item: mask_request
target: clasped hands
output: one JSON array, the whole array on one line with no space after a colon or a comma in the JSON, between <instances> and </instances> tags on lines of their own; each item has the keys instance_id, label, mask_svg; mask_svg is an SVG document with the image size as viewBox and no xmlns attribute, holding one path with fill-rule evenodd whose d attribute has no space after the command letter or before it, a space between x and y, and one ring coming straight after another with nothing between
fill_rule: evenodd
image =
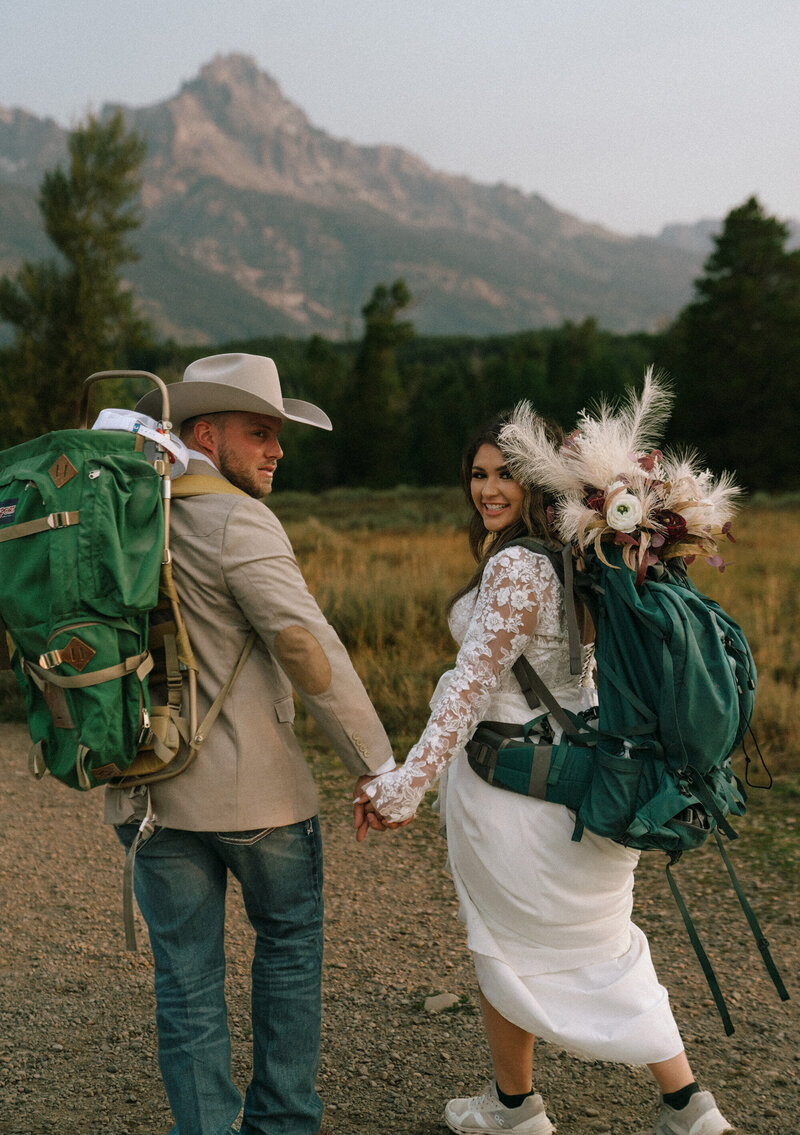
<instances>
[{"instance_id":1,"label":"clasped hands","mask_svg":"<svg viewBox=\"0 0 800 1135\"><path fill-rule=\"evenodd\" d=\"M396 830L405 826L411 822L411 818L398 822L387 821L375 808L371 798L363 791L364 785L374 778L370 775L363 775L357 779L353 794L354 816L354 826L356 833L356 839L359 843L364 840L370 829L375 831Z\"/></svg>"}]
</instances>

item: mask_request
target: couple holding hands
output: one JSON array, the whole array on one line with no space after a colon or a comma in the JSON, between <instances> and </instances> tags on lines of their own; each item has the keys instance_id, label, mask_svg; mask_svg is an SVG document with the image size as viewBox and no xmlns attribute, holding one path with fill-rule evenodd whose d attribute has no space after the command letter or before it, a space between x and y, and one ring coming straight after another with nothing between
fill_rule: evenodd
<instances>
[{"instance_id":1,"label":"couple holding hands","mask_svg":"<svg viewBox=\"0 0 800 1135\"><path fill-rule=\"evenodd\" d=\"M524 725L532 715L512 668L523 655L562 706L577 713L592 706L592 626L584 618L581 675L570 662L563 587L549 558L515 542L525 536L559 542L554 500L537 475L542 460L570 459L563 433L525 405L487 425L468 444L460 471L471 513L469 536L477 570L449 603L449 625L459 648L454 668L439 681L426 728L400 768L347 653L306 587L285 532L264 503L282 452L280 434L287 420L330 430L329 418L317 406L282 396L276 365L262 356L226 353L193 362L169 391L175 428L191 453L187 473L222 478L237 490L174 500L171 527L175 578L189 635L200 662L199 710L202 715L228 677L252 628L257 642L197 760L179 776L149 788L157 826L137 852L136 893L154 953L160 1067L175 1121L171 1135L230 1135L241 1112L241 1135L316 1135L323 1109L315 1088L320 1036L322 935L322 861L315 786L292 729L294 689L356 780L354 797L356 837L409 823L427 791L437 782L451 870L474 961L493 1074L485 1092L445 1103L443 1121L452 1132L547 1135L555 1129L532 1079L536 1036L586 1059L648 1065L663 1097L652 1135L721 1135L734 1129L694 1080L664 987L657 980L644 933L630 920L637 852L587 831L573 842L574 816L563 806L499 789L479 777L469 765L464 746L483 719ZM224 984L225 895L228 870L238 879L255 936L252 976L253 1074L243 1102L231 1076ZM142 790L108 790L105 811L125 847L133 841L146 806ZM151 412L149 394L136 409Z\"/></svg>"}]
</instances>

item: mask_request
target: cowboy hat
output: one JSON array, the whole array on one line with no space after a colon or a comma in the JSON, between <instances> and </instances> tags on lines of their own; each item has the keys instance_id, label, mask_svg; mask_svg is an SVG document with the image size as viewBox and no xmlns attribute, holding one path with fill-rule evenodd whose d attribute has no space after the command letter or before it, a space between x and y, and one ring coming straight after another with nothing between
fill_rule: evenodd
<instances>
[{"instance_id":1,"label":"cowboy hat","mask_svg":"<svg viewBox=\"0 0 800 1135\"><path fill-rule=\"evenodd\" d=\"M208 356L195 361L185 368L183 382L168 384L171 420L175 428L186 419L207 413L239 411L264 414L329 430L332 425L327 415L315 405L298 399L283 398L277 368L271 358L241 352ZM136 410L158 418L161 408L161 396L159 390L152 390L136 404Z\"/></svg>"}]
</instances>

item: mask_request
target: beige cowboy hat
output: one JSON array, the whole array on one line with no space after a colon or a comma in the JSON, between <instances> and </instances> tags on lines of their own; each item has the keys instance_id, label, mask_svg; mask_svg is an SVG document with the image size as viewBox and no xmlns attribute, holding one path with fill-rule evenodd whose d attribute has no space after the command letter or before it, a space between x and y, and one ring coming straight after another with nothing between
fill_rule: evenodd
<instances>
[{"instance_id":1,"label":"beige cowboy hat","mask_svg":"<svg viewBox=\"0 0 800 1135\"><path fill-rule=\"evenodd\" d=\"M175 428L186 419L206 413L240 411L264 414L329 430L332 425L327 415L315 405L298 399L283 398L277 368L271 358L241 352L208 356L195 361L185 368L183 382L168 384L171 420ZM160 390L152 390L136 404L136 410L157 418L162 410Z\"/></svg>"}]
</instances>

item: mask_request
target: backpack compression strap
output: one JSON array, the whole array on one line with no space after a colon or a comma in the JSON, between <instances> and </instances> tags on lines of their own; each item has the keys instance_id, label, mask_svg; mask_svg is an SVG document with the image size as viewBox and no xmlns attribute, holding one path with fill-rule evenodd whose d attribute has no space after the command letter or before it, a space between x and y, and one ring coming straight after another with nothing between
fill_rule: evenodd
<instances>
[{"instance_id":1,"label":"backpack compression strap","mask_svg":"<svg viewBox=\"0 0 800 1135\"><path fill-rule=\"evenodd\" d=\"M80 510L68 512L55 512L41 518L21 523L0 532L0 542L8 541L47 530L54 530L80 523Z\"/></svg>"}]
</instances>

